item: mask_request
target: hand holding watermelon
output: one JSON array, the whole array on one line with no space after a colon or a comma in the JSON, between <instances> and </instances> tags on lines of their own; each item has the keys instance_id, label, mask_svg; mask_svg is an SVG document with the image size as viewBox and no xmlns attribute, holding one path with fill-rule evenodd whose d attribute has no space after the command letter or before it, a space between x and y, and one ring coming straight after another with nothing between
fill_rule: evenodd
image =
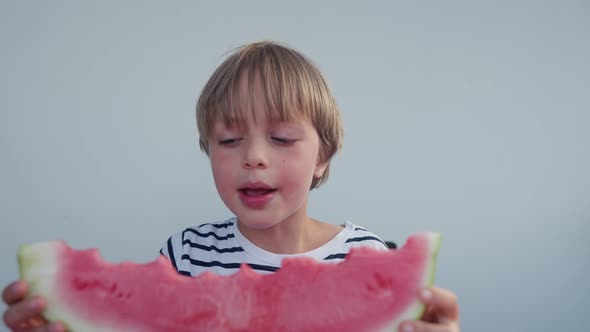
<instances>
[{"instance_id":1,"label":"hand holding watermelon","mask_svg":"<svg viewBox=\"0 0 590 332\"><path fill-rule=\"evenodd\" d=\"M62 332L66 330L61 323L55 323L49 324L41 315L46 305L45 299L41 297L37 297L25 299L28 289L27 283L23 281L16 281L9 285L3 290L2 297L8 308L4 314L3 318L7 327L16 332L34 331L37 332Z\"/></svg>"},{"instance_id":2,"label":"hand holding watermelon","mask_svg":"<svg viewBox=\"0 0 590 332\"><path fill-rule=\"evenodd\" d=\"M459 308L456 295L450 290L436 287L424 288L420 294L420 298L427 307L420 321L408 321L401 323L400 332L459 332Z\"/></svg>"}]
</instances>

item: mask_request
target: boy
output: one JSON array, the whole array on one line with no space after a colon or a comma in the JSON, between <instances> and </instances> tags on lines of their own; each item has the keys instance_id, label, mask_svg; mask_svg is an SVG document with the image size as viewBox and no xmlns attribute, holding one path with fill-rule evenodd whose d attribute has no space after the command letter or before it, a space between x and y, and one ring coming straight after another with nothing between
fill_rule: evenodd
<instances>
[{"instance_id":1,"label":"boy","mask_svg":"<svg viewBox=\"0 0 590 332\"><path fill-rule=\"evenodd\" d=\"M312 219L307 214L307 202L310 190L322 184L328 176L330 160L341 146L342 130L340 115L335 101L324 79L316 67L305 57L295 50L270 42L258 42L241 47L223 62L205 85L197 105L197 121L200 147L209 157L217 190L222 200L235 216L227 220L189 228L170 237L160 252L167 257L178 272L185 275L198 275L207 269L221 275L234 273L244 262L260 273L271 273L279 268L283 257L303 255L327 262L337 262L342 260L351 247L366 246L386 250L387 246L377 236L349 222L339 226ZM420 294L428 307L422 322L406 322L399 328L403 331L458 331L458 307L454 295L446 290L431 288ZM5 289L3 298L9 307L4 316L5 323L16 331L33 331L31 327L38 326L34 331L61 331L64 327L58 323L49 325L38 316L44 304L42 299L22 300L27 287L21 281Z\"/></svg>"}]
</instances>

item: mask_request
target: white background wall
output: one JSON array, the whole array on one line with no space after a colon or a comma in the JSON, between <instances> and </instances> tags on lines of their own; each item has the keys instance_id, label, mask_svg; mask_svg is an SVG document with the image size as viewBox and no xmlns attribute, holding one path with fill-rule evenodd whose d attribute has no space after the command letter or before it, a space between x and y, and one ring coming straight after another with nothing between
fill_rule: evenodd
<instances>
[{"instance_id":1,"label":"white background wall","mask_svg":"<svg viewBox=\"0 0 590 332\"><path fill-rule=\"evenodd\" d=\"M273 39L287 43L311 57L325 73L342 108L346 132L344 151L333 164L329 184L312 194L311 215L337 224L347 219L363 225L387 239L402 243L409 234L424 229L439 231L444 237L439 259L437 285L453 289L460 298L463 331L587 331L590 263L588 244L590 229L590 107L590 4L586 1L471 1L345 2L199 1L1 1L0 12L0 285L17 278L16 251L18 244L61 238L77 248L98 247L107 259L145 262L154 258L167 236L185 227L230 216L215 192L206 158L198 149L193 107L201 87L229 49L254 40Z\"/></svg>"}]
</instances>

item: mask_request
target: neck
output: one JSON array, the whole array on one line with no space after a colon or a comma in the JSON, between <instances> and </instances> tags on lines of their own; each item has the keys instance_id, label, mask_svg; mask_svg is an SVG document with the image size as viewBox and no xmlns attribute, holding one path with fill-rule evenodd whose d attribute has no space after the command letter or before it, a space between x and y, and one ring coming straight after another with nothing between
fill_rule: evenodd
<instances>
[{"instance_id":1,"label":"neck","mask_svg":"<svg viewBox=\"0 0 590 332\"><path fill-rule=\"evenodd\" d=\"M318 247L319 222L304 215L298 217L294 215L288 219L274 226L264 229L258 229L248 228L238 221L237 225L240 231L246 238L257 246L267 251L278 254L296 254L309 251Z\"/></svg>"}]
</instances>

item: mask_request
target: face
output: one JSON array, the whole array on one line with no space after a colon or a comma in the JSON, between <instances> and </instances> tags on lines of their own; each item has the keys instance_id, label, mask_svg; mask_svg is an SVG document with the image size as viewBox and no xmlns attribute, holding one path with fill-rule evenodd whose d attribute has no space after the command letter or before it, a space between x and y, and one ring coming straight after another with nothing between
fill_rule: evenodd
<instances>
[{"instance_id":1,"label":"face","mask_svg":"<svg viewBox=\"0 0 590 332\"><path fill-rule=\"evenodd\" d=\"M255 229L266 229L285 222L296 222L306 219L307 201L313 177L321 177L327 165L319 162L319 138L315 129L309 121L303 119L290 122L275 122L267 120L263 103L264 97L255 79L253 111L256 121L252 115L248 115L246 123L241 126L226 127L222 121L215 122L209 142L209 154L214 180L220 196L226 205L237 217L243 226Z\"/></svg>"}]
</instances>

